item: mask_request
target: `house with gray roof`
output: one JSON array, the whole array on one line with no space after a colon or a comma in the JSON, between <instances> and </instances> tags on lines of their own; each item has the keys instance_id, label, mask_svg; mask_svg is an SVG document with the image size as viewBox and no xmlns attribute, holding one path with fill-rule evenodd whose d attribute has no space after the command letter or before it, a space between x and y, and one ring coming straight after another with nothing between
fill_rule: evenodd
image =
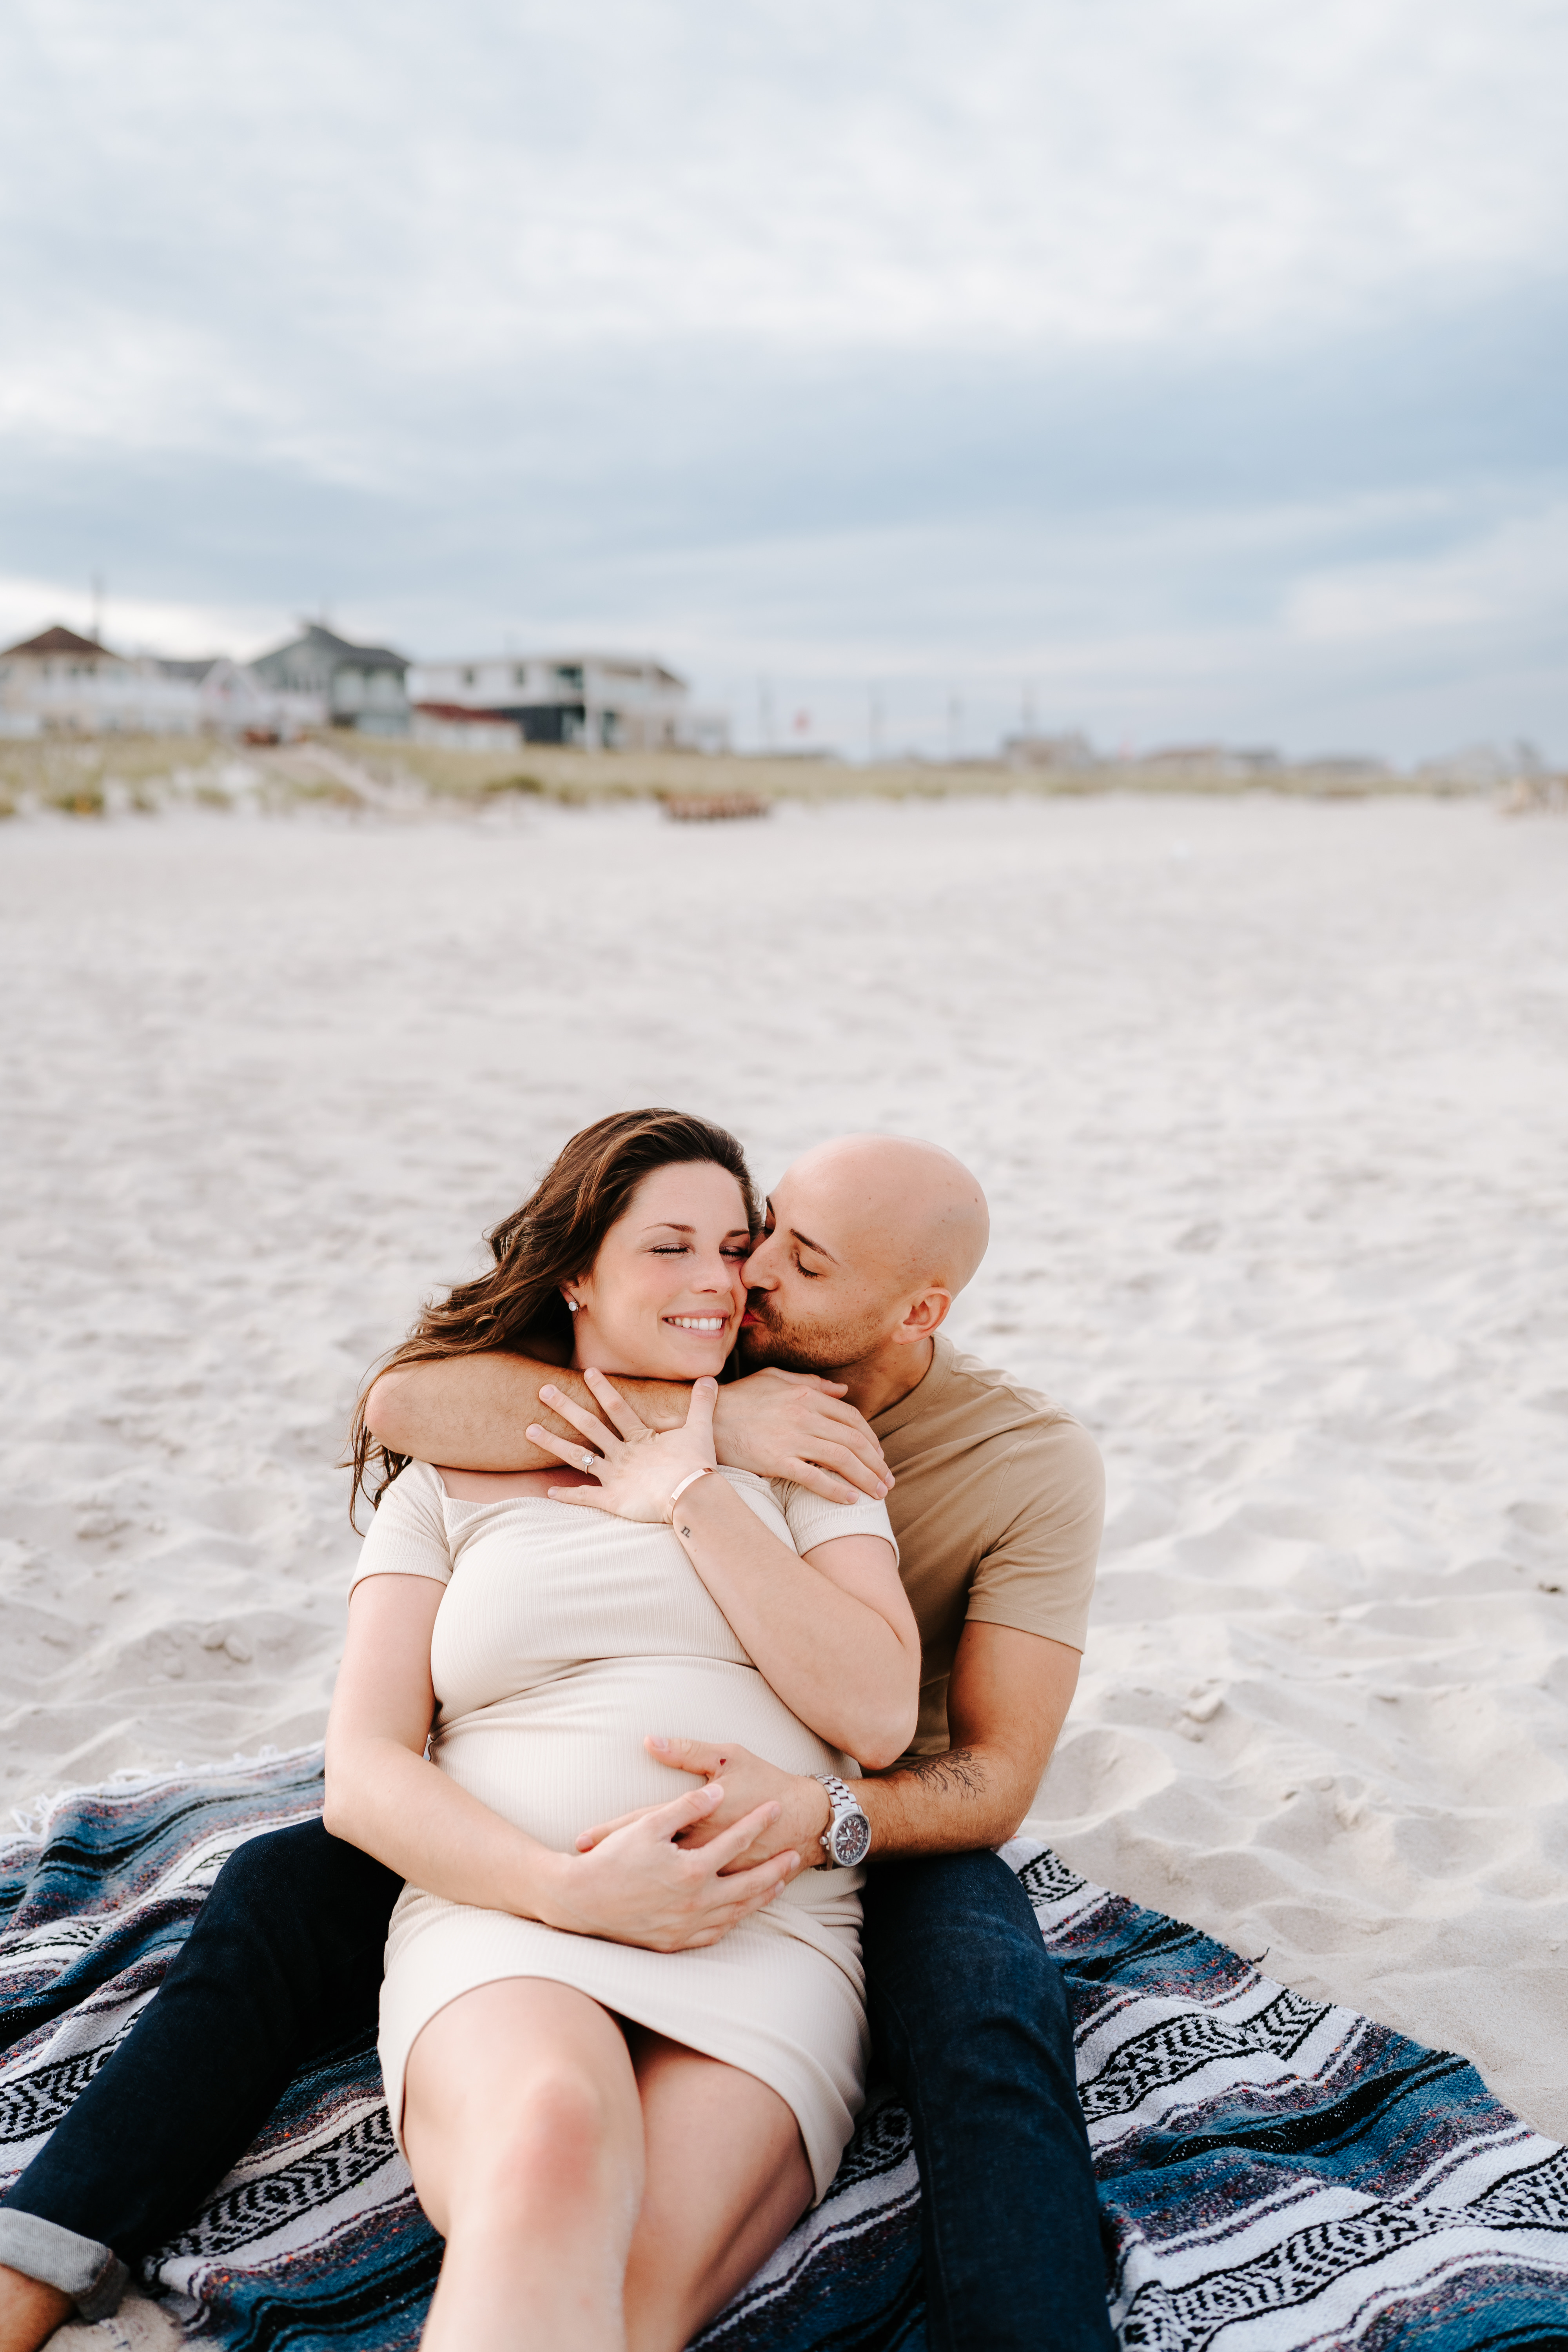
<instances>
[{"instance_id":1,"label":"house with gray roof","mask_svg":"<svg viewBox=\"0 0 1568 2352\"><path fill-rule=\"evenodd\" d=\"M350 727L370 735L401 736L408 733L410 714L406 685L409 660L387 647L358 646L338 636L322 624L310 623L300 635L249 665L263 683L289 695L318 698L323 718L333 726Z\"/></svg>"}]
</instances>

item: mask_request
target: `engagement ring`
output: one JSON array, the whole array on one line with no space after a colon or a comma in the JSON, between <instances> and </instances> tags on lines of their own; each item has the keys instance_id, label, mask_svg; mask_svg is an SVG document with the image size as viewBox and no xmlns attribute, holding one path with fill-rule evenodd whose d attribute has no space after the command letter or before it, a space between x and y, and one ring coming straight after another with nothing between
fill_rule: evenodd
<instances>
[{"instance_id":1,"label":"engagement ring","mask_svg":"<svg viewBox=\"0 0 1568 2352\"><path fill-rule=\"evenodd\" d=\"M600 1458L591 1451L585 1451L582 1465L584 1472L591 1472Z\"/></svg>"}]
</instances>

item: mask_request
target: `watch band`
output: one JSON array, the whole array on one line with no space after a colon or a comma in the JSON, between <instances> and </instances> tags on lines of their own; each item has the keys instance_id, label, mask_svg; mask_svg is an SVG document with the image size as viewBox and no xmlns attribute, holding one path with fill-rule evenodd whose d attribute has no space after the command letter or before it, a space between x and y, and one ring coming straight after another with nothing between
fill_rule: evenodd
<instances>
[{"instance_id":1,"label":"watch band","mask_svg":"<svg viewBox=\"0 0 1568 2352\"><path fill-rule=\"evenodd\" d=\"M824 1785L830 1801L830 1821L820 1839L826 1859L816 1868L852 1867L864 1861L870 1843L870 1822L851 1790L838 1776L827 1772L813 1775ZM840 1853L840 1843L847 1843L850 1851Z\"/></svg>"}]
</instances>

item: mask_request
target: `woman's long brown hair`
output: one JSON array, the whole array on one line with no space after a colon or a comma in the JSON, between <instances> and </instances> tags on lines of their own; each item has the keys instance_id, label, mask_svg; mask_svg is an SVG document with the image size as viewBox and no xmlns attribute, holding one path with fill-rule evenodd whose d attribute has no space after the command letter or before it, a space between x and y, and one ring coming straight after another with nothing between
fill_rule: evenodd
<instances>
[{"instance_id":1,"label":"woman's long brown hair","mask_svg":"<svg viewBox=\"0 0 1568 2352\"><path fill-rule=\"evenodd\" d=\"M495 1264L484 1275L452 1288L441 1304L427 1303L409 1336L371 1369L357 1402L351 1433L351 1525L363 1492L374 1507L411 1457L392 1452L373 1436L365 1418L369 1391L384 1372L405 1365L487 1351L524 1353L552 1340L569 1356L571 1319L562 1287L588 1272L608 1230L623 1215L638 1183L655 1170L669 1164L713 1163L735 1177L753 1234L761 1224L760 1208L740 1144L726 1130L699 1117L657 1108L610 1115L571 1138L526 1202L486 1235Z\"/></svg>"}]
</instances>

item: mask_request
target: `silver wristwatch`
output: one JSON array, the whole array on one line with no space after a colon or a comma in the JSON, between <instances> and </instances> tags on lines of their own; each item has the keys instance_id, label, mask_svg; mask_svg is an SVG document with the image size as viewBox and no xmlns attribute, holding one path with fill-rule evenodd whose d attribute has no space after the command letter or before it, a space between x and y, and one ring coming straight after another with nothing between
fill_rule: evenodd
<instances>
[{"instance_id":1,"label":"silver wristwatch","mask_svg":"<svg viewBox=\"0 0 1568 2352\"><path fill-rule=\"evenodd\" d=\"M830 1822L820 1841L826 1859L816 1868L849 1867L863 1862L868 1851L871 1838L870 1822L848 1786L840 1778L829 1773L817 1773L816 1777L828 1793L831 1809Z\"/></svg>"}]
</instances>

